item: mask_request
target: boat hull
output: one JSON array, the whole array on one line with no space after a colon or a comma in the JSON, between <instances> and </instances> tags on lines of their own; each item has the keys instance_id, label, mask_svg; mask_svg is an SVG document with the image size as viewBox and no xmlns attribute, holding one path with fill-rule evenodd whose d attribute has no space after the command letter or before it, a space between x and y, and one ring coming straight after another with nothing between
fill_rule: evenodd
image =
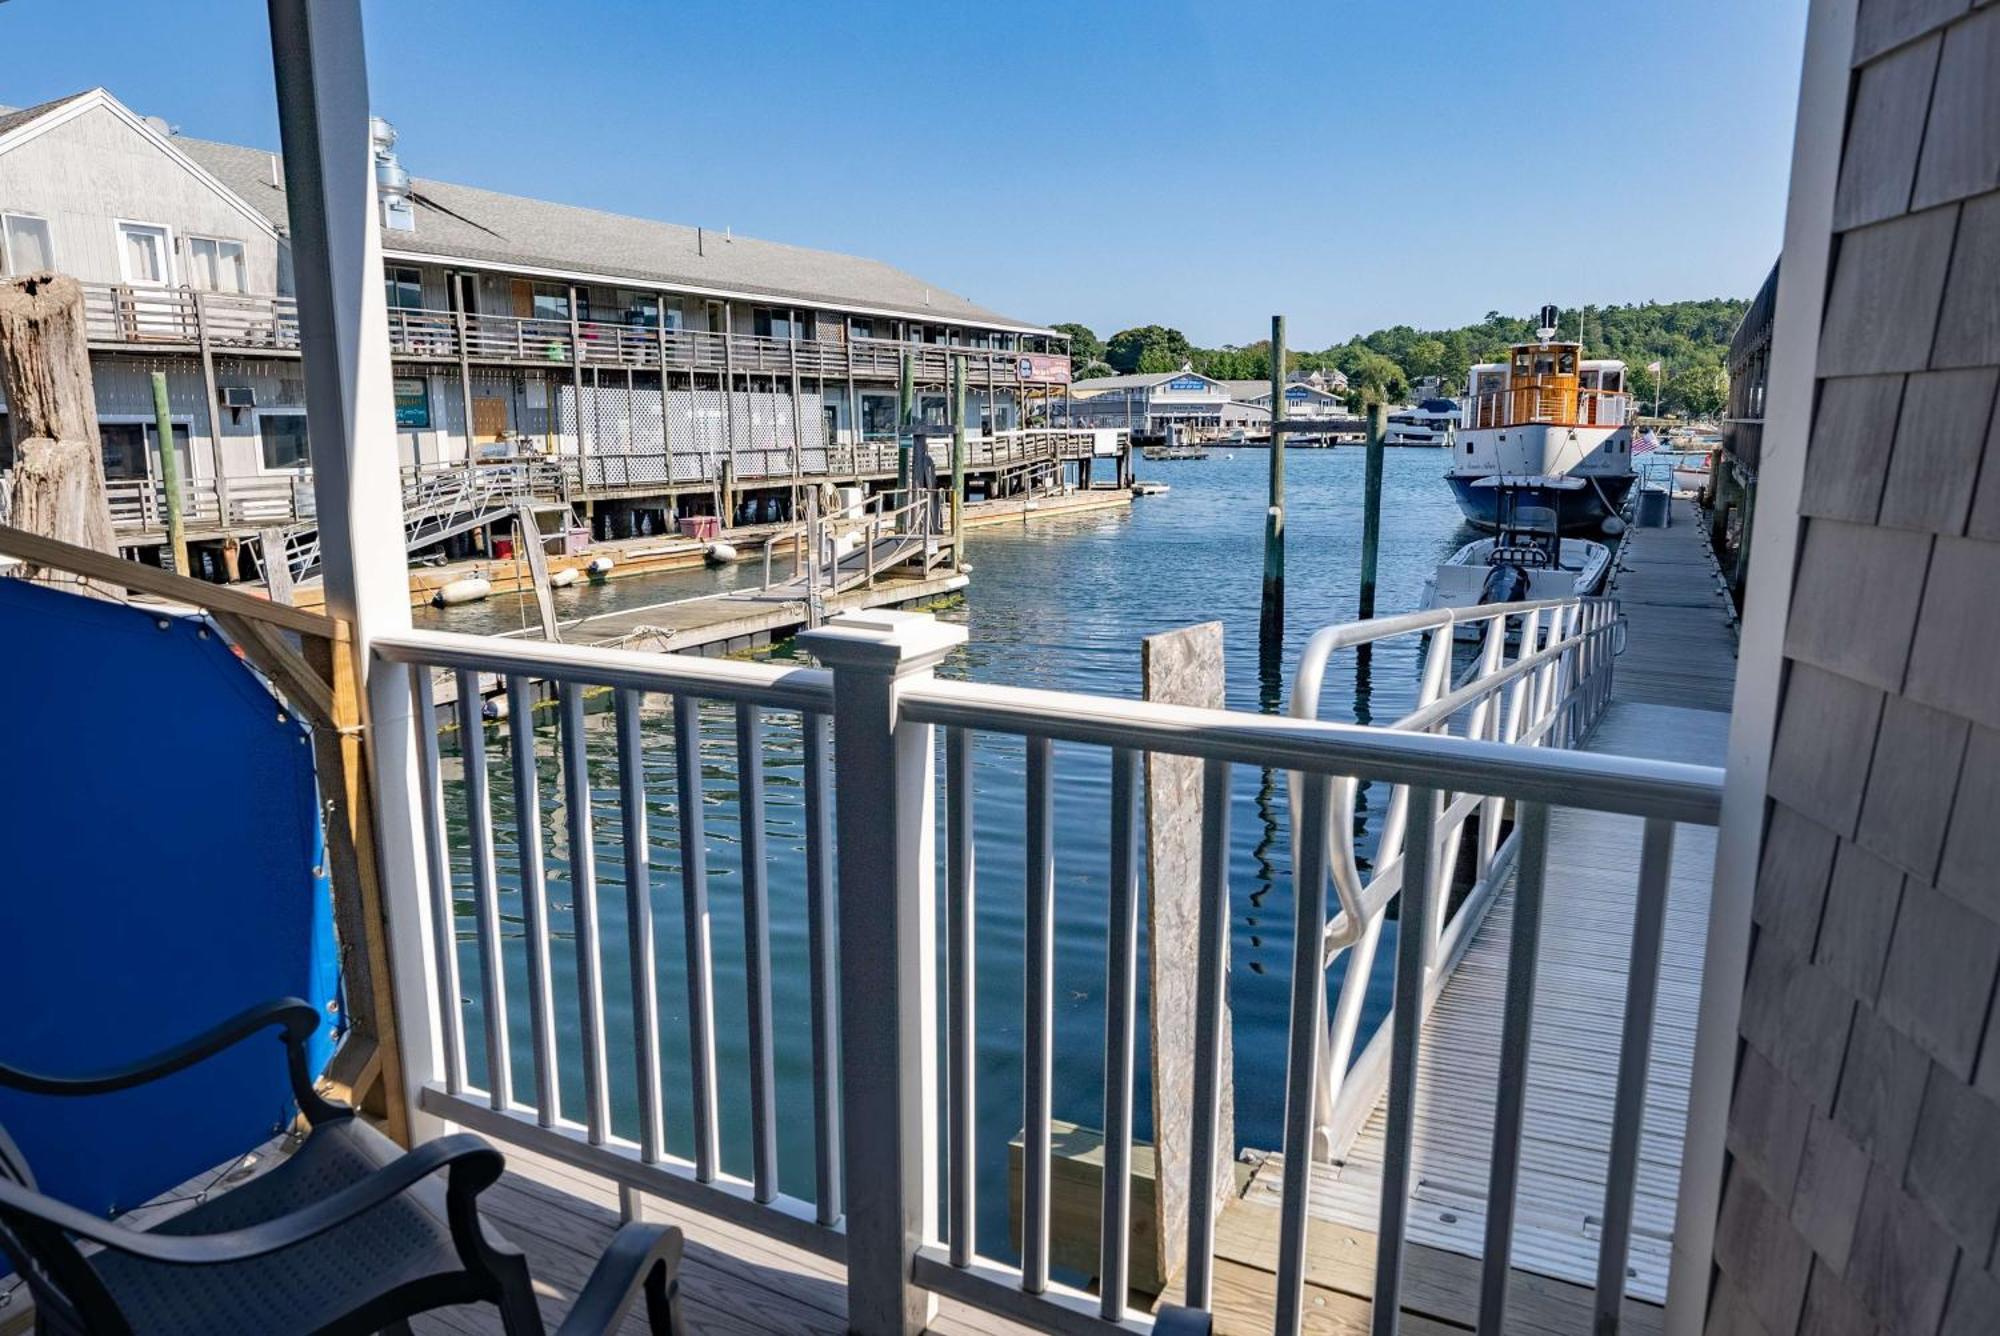
<instances>
[{"instance_id":1,"label":"boat hull","mask_svg":"<svg viewBox=\"0 0 2000 1336\"><path fill-rule=\"evenodd\" d=\"M1593 532L1618 511L1635 480L1630 452L1631 430L1625 426L1532 424L1461 431L1447 476L1463 512L1474 526L1489 532L1496 527L1499 489L1472 485L1486 477L1575 477L1589 484L1575 494L1563 494L1559 509L1564 534Z\"/></svg>"},{"instance_id":2,"label":"boat hull","mask_svg":"<svg viewBox=\"0 0 2000 1336\"><path fill-rule=\"evenodd\" d=\"M1605 520L1617 514L1635 480L1631 475L1593 478L1595 485L1560 496L1560 532L1566 535L1591 533L1600 530ZM1468 522L1481 531L1492 532L1498 527L1500 491L1492 487L1475 487L1476 478L1452 474L1447 479ZM1557 510L1555 500L1544 503Z\"/></svg>"}]
</instances>

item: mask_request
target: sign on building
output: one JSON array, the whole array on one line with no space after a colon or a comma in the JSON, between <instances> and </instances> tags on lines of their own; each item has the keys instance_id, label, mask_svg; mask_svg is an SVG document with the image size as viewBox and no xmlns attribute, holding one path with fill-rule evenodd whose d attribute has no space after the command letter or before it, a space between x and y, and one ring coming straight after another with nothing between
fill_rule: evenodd
<instances>
[{"instance_id":1,"label":"sign on building","mask_svg":"<svg viewBox=\"0 0 2000 1336\"><path fill-rule=\"evenodd\" d=\"M1182 376L1175 378L1168 383L1166 388L1172 391L1181 392L1204 393L1210 389L1209 381L1197 376Z\"/></svg>"},{"instance_id":2,"label":"sign on building","mask_svg":"<svg viewBox=\"0 0 2000 1336\"><path fill-rule=\"evenodd\" d=\"M396 426L400 429L429 429L432 424L427 381L421 377L395 377L393 383Z\"/></svg>"},{"instance_id":3,"label":"sign on building","mask_svg":"<svg viewBox=\"0 0 2000 1336\"><path fill-rule=\"evenodd\" d=\"M1023 382L1068 383L1070 379L1070 363L1067 357L1044 354L1023 354L1018 358L1017 378Z\"/></svg>"}]
</instances>

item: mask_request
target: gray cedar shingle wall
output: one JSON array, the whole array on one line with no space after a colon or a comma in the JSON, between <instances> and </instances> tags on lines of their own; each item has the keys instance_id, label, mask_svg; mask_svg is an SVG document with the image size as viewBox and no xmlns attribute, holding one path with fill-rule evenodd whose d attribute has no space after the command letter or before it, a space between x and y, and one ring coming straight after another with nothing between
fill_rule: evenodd
<instances>
[{"instance_id":1,"label":"gray cedar shingle wall","mask_svg":"<svg viewBox=\"0 0 2000 1336\"><path fill-rule=\"evenodd\" d=\"M1771 804L1754 908L1756 933L1746 985L1709 1333L2000 1334L2000 871L2000 272L2000 5L1958 0L1860 0L1851 109L1835 206L1836 245L1819 348L1819 389L1802 502L1802 535L1785 648L1789 668L1769 780Z\"/></svg>"}]
</instances>

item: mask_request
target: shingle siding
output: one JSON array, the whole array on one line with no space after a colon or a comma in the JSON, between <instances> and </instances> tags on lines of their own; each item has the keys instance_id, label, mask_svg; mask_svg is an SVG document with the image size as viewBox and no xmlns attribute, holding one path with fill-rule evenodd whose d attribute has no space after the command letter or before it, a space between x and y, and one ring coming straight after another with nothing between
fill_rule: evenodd
<instances>
[{"instance_id":1,"label":"shingle siding","mask_svg":"<svg viewBox=\"0 0 2000 1336\"><path fill-rule=\"evenodd\" d=\"M1861 0L1803 496L1785 645L1788 664L1773 748L1729 1139L1726 1202L1708 1330L1968 1336L2000 1332L2000 802L2000 112L2000 7L1959 0Z\"/></svg>"}]
</instances>

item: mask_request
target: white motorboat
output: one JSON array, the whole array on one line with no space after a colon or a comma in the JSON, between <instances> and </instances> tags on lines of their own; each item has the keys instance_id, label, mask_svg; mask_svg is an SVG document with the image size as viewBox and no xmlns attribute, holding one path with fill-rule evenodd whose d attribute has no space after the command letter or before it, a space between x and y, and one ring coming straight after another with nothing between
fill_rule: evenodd
<instances>
[{"instance_id":1,"label":"white motorboat","mask_svg":"<svg viewBox=\"0 0 2000 1336\"><path fill-rule=\"evenodd\" d=\"M1497 500L1498 527L1495 535L1466 544L1439 566L1425 585L1423 608L1464 607L1591 595L1601 589L1610 565L1611 551L1607 545L1588 539L1562 537L1557 510L1541 503L1542 488L1507 489Z\"/></svg>"}]
</instances>

